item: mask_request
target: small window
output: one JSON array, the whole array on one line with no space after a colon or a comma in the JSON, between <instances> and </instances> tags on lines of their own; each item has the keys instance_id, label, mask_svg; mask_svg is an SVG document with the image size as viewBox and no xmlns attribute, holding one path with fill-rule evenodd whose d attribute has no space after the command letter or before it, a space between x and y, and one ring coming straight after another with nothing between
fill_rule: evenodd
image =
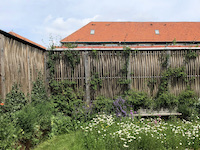
<instances>
[{"instance_id":1,"label":"small window","mask_svg":"<svg viewBox=\"0 0 200 150\"><path fill-rule=\"evenodd\" d=\"M90 32L91 35L94 35L95 31L95 30L92 29Z\"/></svg>"},{"instance_id":2,"label":"small window","mask_svg":"<svg viewBox=\"0 0 200 150\"><path fill-rule=\"evenodd\" d=\"M155 34L158 35L159 35L159 30L155 30Z\"/></svg>"}]
</instances>

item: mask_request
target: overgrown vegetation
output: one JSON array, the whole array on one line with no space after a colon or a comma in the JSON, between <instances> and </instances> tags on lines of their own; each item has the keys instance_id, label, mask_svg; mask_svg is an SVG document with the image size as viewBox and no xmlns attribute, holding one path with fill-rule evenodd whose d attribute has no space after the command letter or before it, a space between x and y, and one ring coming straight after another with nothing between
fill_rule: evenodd
<instances>
[{"instance_id":1,"label":"overgrown vegetation","mask_svg":"<svg viewBox=\"0 0 200 150\"><path fill-rule=\"evenodd\" d=\"M21 91L19 85L14 85L10 93L7 94L5 101L0 103L0 149L29 149L34 147L42 141L49 139L61 134L68 134L75 138L74 140L80 143L82 149L173 149L177 147L180 149L190 148L188 149L198 149L200 144L197 136L200 135L195 133L195 138L186 139L183 135L188 135L186 131L199 130L199 121L197 117L200 113L200 103L197 97L190 87L177 96L169 93L169 85L179 81L188 83L186 76L184 67L172 68L168 65L169 56L163 57L162 62L164 68L159 83L155 80L149 80L148 85L152 93L156 83L159 84L158 93L156 97L149 97L147 93L134 90L126 90L122 95L112 99L101 96L96 97L89 105L86 105L84 99L85 94L81 88L77 89L76 82L67 80L59 81L54 81L55 61L62 57L68 57L64 59L76 58L76 61L71 61L71 68L74 69L75 65L79 63L78 54L67 51L63 56L55 55L53 51L49 51L49 56L48 67L50 71L50 78L49 86L51 91L48 96L43 80L43 78L40 74L37 79L33 84L32 92L29 96L25 96ZM177 109L178 112L182 113L181 119L193 120L198 122L191 122L186 124L187 121L182 122L178 119L172 124L163 123L161 117L152 119L138 119L133 117L133 113L138 113L139 108L160 110L162 108L167 108L171 110ZM98 73L92 75L90 82L91 91L96 91L103 85ZM123 54L126 59L122 72L124 79L127 79L130 48L125 48ZM194 54L188 56L188 60L195 59ZM125 80L123 80L126 85L130 84ZM70 145L73 148L78 146ZM32 101L28 101L30 97ZM79 135L74 135L75 132Z\"/></svg>"}]
</instances>

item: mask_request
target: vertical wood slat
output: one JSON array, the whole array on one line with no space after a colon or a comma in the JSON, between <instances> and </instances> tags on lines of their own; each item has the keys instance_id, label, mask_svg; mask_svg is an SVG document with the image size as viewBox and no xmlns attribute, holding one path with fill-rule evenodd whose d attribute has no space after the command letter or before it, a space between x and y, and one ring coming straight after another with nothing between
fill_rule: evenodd
<instances>
[{"instance_id":1,"label":"vertical wood slat","mask_svg":"<svg viewBox=\"0 0 200 150\"><path fill-rule=\"evenodd\" d=\"M5 59L4 52L4 48L5 50L4 45L5 41L4 36L0 34L0 57L1 61L0 59L1 65L1 71L0 69L1 73L1 96L3 100L4 103L5 101L6 92L5 94L6 91L5 90L5 70L4 66L5 68L4 63L4 57Z\"/></svg>"},{"instance_id":2,"label":"vertical wood slat","mask_svg":"<svg viewBox=\"0 0 200 150\"><path fill-rule=\"evenodd\" d=\"M90 103L90 82L89 84L90 76L90 69L88 57L88 51L85 51L84 54L84 61L85 59L84 63L85 73L85 78L86 92L86 104L89 105Z\"/></svg>"},{"instance_id":3,"label":"vertical wood slat","mask_svg":"<svg viewBox=\"0 0 200 150\"><path fill-rule=\"evenodd\" d=\"M27 47L26 49L27 53L27 64L28 62L27 66L28 78L28 93L31 94L31 81L30 68L30 58L28 46ZM29 96L29 102L31 102L31 96Z\"/></svg>"}]
</instances>

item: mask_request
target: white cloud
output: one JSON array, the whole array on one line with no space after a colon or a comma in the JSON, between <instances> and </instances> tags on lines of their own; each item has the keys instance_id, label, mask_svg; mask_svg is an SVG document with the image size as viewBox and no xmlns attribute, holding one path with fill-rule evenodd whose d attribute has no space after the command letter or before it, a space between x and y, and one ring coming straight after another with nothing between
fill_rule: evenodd
<instances>
[{"instance_id":1,"label":"white cloud","mask_svg":"<svg viewBox=\"0 0 200 150\"><path fill-rule=\"evenodd\" d=\"M51 16L53 15L48 15L44 20L42 25L38 26L33 32L35 32L41 35L44 42L43 45L47 46L50 38L53 38L53 42L57 44L59 44L59 41L67 36L71 34L83 26L89 23L89 22L99 20L97 19L101 16L97 15L93 16L95 17L79 19L80 18L72 18L64 19L63 17L59 17L55 18Z\"/></svg>"}]
</instances>

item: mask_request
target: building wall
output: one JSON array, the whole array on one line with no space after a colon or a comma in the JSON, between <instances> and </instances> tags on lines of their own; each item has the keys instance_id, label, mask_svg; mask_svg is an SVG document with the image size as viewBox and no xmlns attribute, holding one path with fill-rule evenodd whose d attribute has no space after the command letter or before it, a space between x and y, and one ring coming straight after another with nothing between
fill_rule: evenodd
<instances>
[{"instance_id":1,"label":"building wall","mask_svg":"<svg viewBox=\"0 0 200 150\"><path fill-rule=\"evenodd\" d=\"M24 43L19 40L19 41L15 38L10 37L2 34L0 34L0 45L1 53L0 51L1 65L1 82L0 86L1 92L1 98L5 98L6 94L10 91L12 87L15 83L21 86L21 90L26 94L30 93L32 89L32 84L36 79L40 71L43 74L45 79L46 74L45 73L45 54L44 50L34 47L26 43Z\"/></svg>"}]
</instances>

